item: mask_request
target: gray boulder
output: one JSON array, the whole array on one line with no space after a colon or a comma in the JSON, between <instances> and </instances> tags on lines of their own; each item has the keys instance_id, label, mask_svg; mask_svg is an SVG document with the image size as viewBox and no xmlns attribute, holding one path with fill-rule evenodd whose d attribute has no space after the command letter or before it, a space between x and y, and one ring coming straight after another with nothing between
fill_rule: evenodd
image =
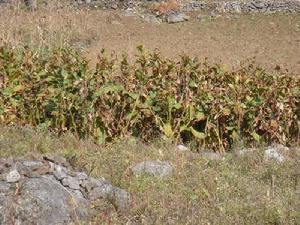
<instances>
[{"instance_id":1,"label":"gray boulder","mask_svg":"<svg viewBox=\"0 0 300 225\"><path fill-rule=\"evenodd\" d=\"M18 196L14 195L14 193L7 184L0 182L0 224L11 224L12 220L16 224L35 224L46 225L67 224L76 221L87 221L89 213L88 201L75 195L65 188L55 179L50 176L46 176L42 177L29 179L24 182L19 190Z\"/></svg>"},{"instance_id":2,"label":"gray boulder","mask_svg":"<svg viewBox=\"0 0 300 225\"><path fill-rule=\"evenodd\" d=\"M134 175L140 175L144 173L157 177L164 177L172 174L174 169L172 165L169 162L165 161L144 161L134 166L132 170Z\"/></svg>"},{"instance_id":3,"label":"gray boulder","mask_svg":"<svg viewBox=\"0 0 300 225\"><path fill-rule=\"evenodd\" d=\"M49 176L45 176L45 177L29 179L24 185L22 189L22 195L17 201L16 211L18 216L17 219L24 224L37 224L44 225L67 224L76 221L87 221L89 214L89 204L87 200L83 198L81 198L62 186L57 180Z\"/></svg>"},{"instance_id":4,"label":"gray boulder","mask_svg":"<svg viewBox=\"0 0 300 225\"><path fill-rule=\"evenodd\" d=\"M109 202L118 210L126 213L130 207L131 197L126 191L114 186L109 182L103 178L97 178L89 177L85 172L76 172L70 167L65 166L64 160L59 163L54 160L44 156L42 160L29 160L24 158L8 159L0 158L0 225L21 224L39 224L44 225L68 224L82 222L87 222L95 212L91 210L90 206L95 203L95 201L103 199Z\"/></svg>"}]
</instances>

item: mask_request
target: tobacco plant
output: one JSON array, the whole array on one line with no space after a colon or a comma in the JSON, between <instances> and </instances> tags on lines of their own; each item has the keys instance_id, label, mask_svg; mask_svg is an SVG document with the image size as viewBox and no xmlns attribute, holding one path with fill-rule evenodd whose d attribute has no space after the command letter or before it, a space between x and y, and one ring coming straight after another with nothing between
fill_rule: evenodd
<instances>
[{"instance_id":1,"label":"tobacco plant","mask_svg":"<svg viewBox=\"0 0 300 225\"><path fill-rule=\"evenodd\" d=\"M299 121L300 113L300 81L299 76L287 74L273 74L251 63L237 70L227 70L218 65L212 65L187 56L182 56L179 62L163 58L158 52L149 52L142 47L138 48L139 52L133 63L129 63L125 54L119 60L115 55L107 56L104 51L99 55L97 64L95 68L90 68L87 61L74 50L66 48L46 51L40 56L27 49L20 50L4 46L0 48L0 123L5 124L12 124L42 126L60 133L69 130L75 133L79 137L92 136L96 142L103 144L112 141L116 138L120 138L132 135L145 141L149 141L162 136L176 142L186 142L194 144L198 149L209 148L222 152L229 150L235 142L242 140L247 145L252 145L258 142L287 144L299 141L300 125Z\"/></svg>"}]
</instances>

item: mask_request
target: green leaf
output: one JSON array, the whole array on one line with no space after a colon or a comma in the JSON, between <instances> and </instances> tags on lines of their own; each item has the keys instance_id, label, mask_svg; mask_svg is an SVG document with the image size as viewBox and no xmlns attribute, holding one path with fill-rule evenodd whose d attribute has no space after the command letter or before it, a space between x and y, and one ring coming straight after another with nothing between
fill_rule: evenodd
<instances>
[{"instance_id":1,"label":"green leaf","mask_svg":"<svg viewBox=\"0 0 300 225\"><path fill-rule=\"evenodd\" d=\"M102 96L102 95L110 92L117 93L124 90L124 87L120 85L107 84L109 85L105 85L100 88L95 94L96 97Z\"/></svg>"},{"instance_id":2,"label":"green leaf","mask_svg":"<svg viewBox=\"0 0 300 225\"><path fill-rule=\"evenodd\" d=\"M260 142L261 140L261 136L259 135L254 131L253 130L252 134L251 134L255 141Z\"/></svg>"},{"instance_id":3,"label":"green leaf","mask_svg":"<svg viewBox=\"0 0 300 225\"><path fill-rule=\"evenodd\" d=\"M163 131L166 137L171 138L173 137L174 133L173 131L170 123L166 123L164 124L163 125Z\"/></svg>"},{"instance_id":4,"label":"green leaf","mask_svg":"<svg viewBox=\"0 0 300 225\"><path fill-rule=\"evenodd\" d=\"M202 140L206 138L206 137L205 133L197 131L192 127L189 128L195 138L196 137L198 139Z\"/></svg>"},{"instance_id":5,"label":"green leaf","mask_svg":"<svg viewBox=\"0 0 300 225\"><path fill-rule=\"evenodd\" d=\"M198 86L195 81L191 79L189 82L189 87L194 88L198 87Z\"/></svg>"},{"instance_id":6,"label":"green leaf","mask_svg":"<svg viewBox=\"0 0 300 225\"><path fill-rule=\"evenodd\" d=\"M228 126L225 128L230 131L235 129L233 128L235 127Z\"/></svg>"},{"instance_id":7,"label":"green leaf","mask_svg":"<svg viewBox=\"0 0 300 225\"><path fill-rule=\"evenodd\" d=\"M182 107L180 103L175 103L173 106L174 108L178 110L179 109Z\"/></svg>"},{"instance_id":8,"label":"green leaf","mask_svg":"<svg viewBox=\"0 0 300 225\"><path fill-rule=\"evenodd\" d=\"M195 117L197 121L201 121L206 120L207 117L205 116L204 112L197 112Z\"/></svg>"}]
</instances>

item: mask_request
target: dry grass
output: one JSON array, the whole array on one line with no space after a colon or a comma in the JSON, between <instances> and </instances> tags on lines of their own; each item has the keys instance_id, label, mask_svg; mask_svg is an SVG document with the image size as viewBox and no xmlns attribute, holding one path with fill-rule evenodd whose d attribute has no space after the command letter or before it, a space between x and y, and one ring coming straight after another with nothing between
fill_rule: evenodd
<instances>
[{"instance_id":1,"label":"dry grass","mask_svg":"<svg viewBox=\"0 0 300 225\"><path fill-rule=\"evenodd\" d=\"M95 176L103 176L108 179L114 184L128 190L134 197L132 210L126 215L118 215L112 208L99 205L99 212L93 220L95 224L299 224L300 218L299 177L300 155L295 155L293 159L283 164L278 164L274 162L264 162L263 156L259 150L250 155L242 157L229 153L224 160L216 161L206 159L190 152L182 153L177 152L172 145L159 141L150 145L145 145L133 139L124 140L105 147L96 146L88 140L78 140L73 136L69 134L59 137L44 131L35 131L30 128L0 127L0 156L7 156L53 152L67 157L75 167L85 170ZM157 179L147 176L133 177L130 172L130 168L142 160L153 159L169 160L176 168L174 175L166 179Z\"/></svg>"},{"instance_id":2,"label":"dry grass","mask_svg":"<svg viewBox=\"0 0 300 225\"><path fill-rule=\"evenodd\" d=\"M95 24L88 10L81 10L66 6L58 7L56 3L33 12L25 10L21 7L0 7L0 45L8 44L14 46L25 46L39 50L47 48L55 48L75 44L80 40L83 43L89 44L93 39L97 39L98 35L94 29Z\"/></svg>"}]
</instances>

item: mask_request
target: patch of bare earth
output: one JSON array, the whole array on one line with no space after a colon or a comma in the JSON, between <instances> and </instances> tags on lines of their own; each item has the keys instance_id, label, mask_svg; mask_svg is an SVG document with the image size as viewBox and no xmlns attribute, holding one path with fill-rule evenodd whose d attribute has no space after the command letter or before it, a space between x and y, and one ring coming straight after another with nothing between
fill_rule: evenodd
<instances>
[{"instance_id":1,"label":"patch of bare earth","mask_svg":"<svg viewBox=\"0 0 300 225\"><path fill-rule=\"evenodd\" d=\"M191 21L175 24L154 24L148 23L134 17L123 17L115 12L106 13L93 12L95 18L99 18L97 25L100 37L98 42L90 46L87 50L87 55L91 60L95 59L101 48L104 48L118 53L125 52L130 56L135 54L135 47L139 45L143 45L147 48L152 49L158 49L164 55L168 57L175 58L181 54L185 54L198 57L202 59L206 57L214 62L220 62L234 66L238 66L241 62L254 57L256 62L272 69L279 65L283 68L295 73L300 73L300 15L284 15L280 14L266 15L238 15L238 18L231 15L229 19L225 16L210 20L200 22L197 18L198 13L191 14ZM108 18L114 18L112 22L105 22Z\"/></svg>"},{"instance_id":2,"label":"patch of bare earth","mask_svg":"<svg viewBox=\"0 0 300 225\"><path fill-rule=\"evenodd\" d=\"M238 66L241 62L254 57L256 62L270 69L278 65L283 69L287 69L293 73L300 74L300 14L279 14L225 15L212 19L208 18L201 21L197 18L201 12L190 13L191 19L186 22L174 24L157 24L145 22L138 16L126 16L120 11L73 9L66 8L42 9L35 12L30 12L22 10L12 10L0 6L0 44L7 43L15 45L33 45L39 48L55 46L62 46L69 43L77 47L85 49L85 54L92 63L96 61L98 55L102 48L121 54L126 53L131 57L135 56L137 46L142 45L151 50L158 48L163 55L175 59L181 54L187 54L202 59L206 57L213 62L219 62L233 66Z\"/></svg>"}]
</instances>

